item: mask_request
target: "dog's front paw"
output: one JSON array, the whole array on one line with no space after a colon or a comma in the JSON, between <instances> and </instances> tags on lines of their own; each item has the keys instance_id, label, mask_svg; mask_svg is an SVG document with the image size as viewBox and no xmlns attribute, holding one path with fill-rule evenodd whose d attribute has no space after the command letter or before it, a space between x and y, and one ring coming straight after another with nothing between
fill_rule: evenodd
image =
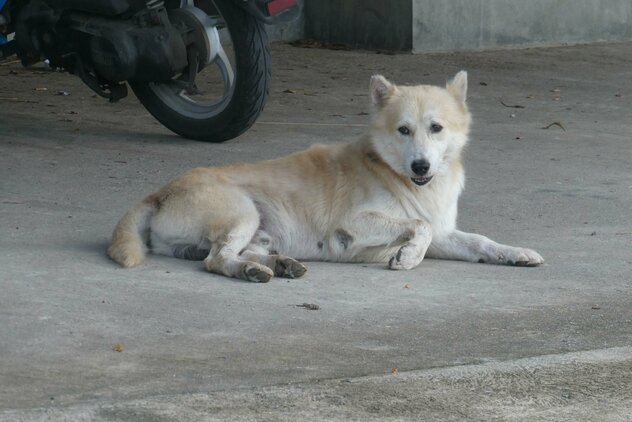
<instances>
[{"instance_id":1,"label":"dog's front paw","mask_svg":"<svg viewBox=\"0 0 632 422\"><path fill-rule=\"evenodd\" d=\"M500 254L499 259L502 263L509 265L520 266L524 266L531 267L540 265L544 263L544 260L540 254L533 250L525 248L511 248L511 249L504 251Z\"/></svg>"},{"instance_id":2,"label":"dog's front paw","mask_svg":"<svg viewBox=\"0 0 632 422\"><path fill-rule=\"evenodd\" d=\"M423 253L417 245L409 244L405 244L391 257L388 264L390 269L395 270L408 270L413 268L417 266L422 261L423 257Z\"/></svg>"}]
</instances>

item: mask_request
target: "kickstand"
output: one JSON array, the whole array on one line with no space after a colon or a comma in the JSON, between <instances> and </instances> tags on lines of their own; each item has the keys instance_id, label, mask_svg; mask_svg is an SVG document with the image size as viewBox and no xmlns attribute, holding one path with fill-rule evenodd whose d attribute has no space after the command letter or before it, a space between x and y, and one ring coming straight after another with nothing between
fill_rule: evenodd
<instances>
[{"instance_id":1,"label":"kickstand","mask_svg":"<svg viewBox=\"0 0 632 422\"><path fill-rule=\"evenodd\" d=\"M186 85L184 88L185 92L190 95L194 95L200 93L195 83L196 76L198 72L199 62L199 54L196 48L191 48L187 50L188 68L188 80Z\"/></svg>"}]
</instances>

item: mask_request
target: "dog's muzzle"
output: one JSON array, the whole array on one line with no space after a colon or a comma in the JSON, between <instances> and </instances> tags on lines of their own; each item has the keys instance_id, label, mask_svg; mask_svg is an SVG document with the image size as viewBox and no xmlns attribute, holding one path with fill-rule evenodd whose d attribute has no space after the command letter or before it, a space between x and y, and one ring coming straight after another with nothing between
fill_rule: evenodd
<instances>
[{"instance_id":1,"label":"dog's muzzle","mask_svg":"<svg viewBox=\"0 0 632 422\"><path fill-rule=\"evenodd\" d=\"M420 186L422 186L430 182L433 177L434 176L421 176L417 177L414 177L410 179L416 184Z\"/></svg>"},{"instance_id":2,"label":"dog's muzzle","mask_svg":"<svg viewBox=\"0 0 632 422\"><path fill-rule=\"evenodd\" d=\"M417 176L410 178L414 183L420 186L427 184L432 178L432 176L428 176L427 174L430 168L430 164L427 159L422 158L415 160L411 163L411 171Z\"/></svg>"}]
</instances>

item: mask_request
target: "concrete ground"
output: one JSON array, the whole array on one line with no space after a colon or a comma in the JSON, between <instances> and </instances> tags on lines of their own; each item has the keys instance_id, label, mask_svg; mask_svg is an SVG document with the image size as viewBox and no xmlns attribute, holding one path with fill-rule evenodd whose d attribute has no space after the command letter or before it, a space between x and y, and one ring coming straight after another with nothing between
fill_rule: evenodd
<instances>
[{"instance_id":1,"label":"concrete ground","mask_svg":"<svg viewBox=\"0 0 632 422\"><path fill-rule=\"evenodd\" d=\"M206 144L178 138L157 124L132 97L114 105L96 97L73 76L4 63L0 65L0 420L182 421L186 420L630 420L632 402L632 43L538 49L427 55L386 55L363 51L336 51L274 46L274 79L270 100L258 123L243 136L223 144ZM470 106L476 118L466 160L468 183L460 205L459 226L502 242L535 248L548 262L540 268L519 268L429 260L411 272L386 271L383 265L311 263L304 279L252 284L205 273L199 263L151 256L141 268L124 271L105 257L106 242L117 220L130 205L188 168L276 157L316 143L335 143L361 134L368 119L367 79L378 72L400 83L442 83L461 68L470 71ZM297 306L306 303L319 304L319 311Z\"/></svg>"}]
</instances>

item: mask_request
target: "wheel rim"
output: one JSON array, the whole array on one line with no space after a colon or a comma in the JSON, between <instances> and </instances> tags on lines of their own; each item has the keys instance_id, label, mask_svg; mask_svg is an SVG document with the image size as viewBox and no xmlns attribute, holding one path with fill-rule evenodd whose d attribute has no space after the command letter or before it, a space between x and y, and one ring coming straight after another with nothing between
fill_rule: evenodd
<instances>
[{"instance_id":1,"label":"wheel rim","mask_svg":"<svg viewBox=\"0 0 632 422\"><path fill-rule=\"evenodd\" d=\"M234 93L235 87L234 59L233 64L223 45L231 46L229 52L234 57L232 49L232 41L221 14L207 15L202 9L195 7L192 0L183 0L179 9L175 9L172 14L174 20L186 25L191 31L189 35L195 39L193 45L197 50L200 61L195 79L195 85L191 87L186 69L183 74L177 75L169 82L152 82L147 85L165 105L181 115L194 119L207 119L215 116L222 112L228 105ZM221 80L221 87L217 84Z\"/></svg>"}]
</instances>

